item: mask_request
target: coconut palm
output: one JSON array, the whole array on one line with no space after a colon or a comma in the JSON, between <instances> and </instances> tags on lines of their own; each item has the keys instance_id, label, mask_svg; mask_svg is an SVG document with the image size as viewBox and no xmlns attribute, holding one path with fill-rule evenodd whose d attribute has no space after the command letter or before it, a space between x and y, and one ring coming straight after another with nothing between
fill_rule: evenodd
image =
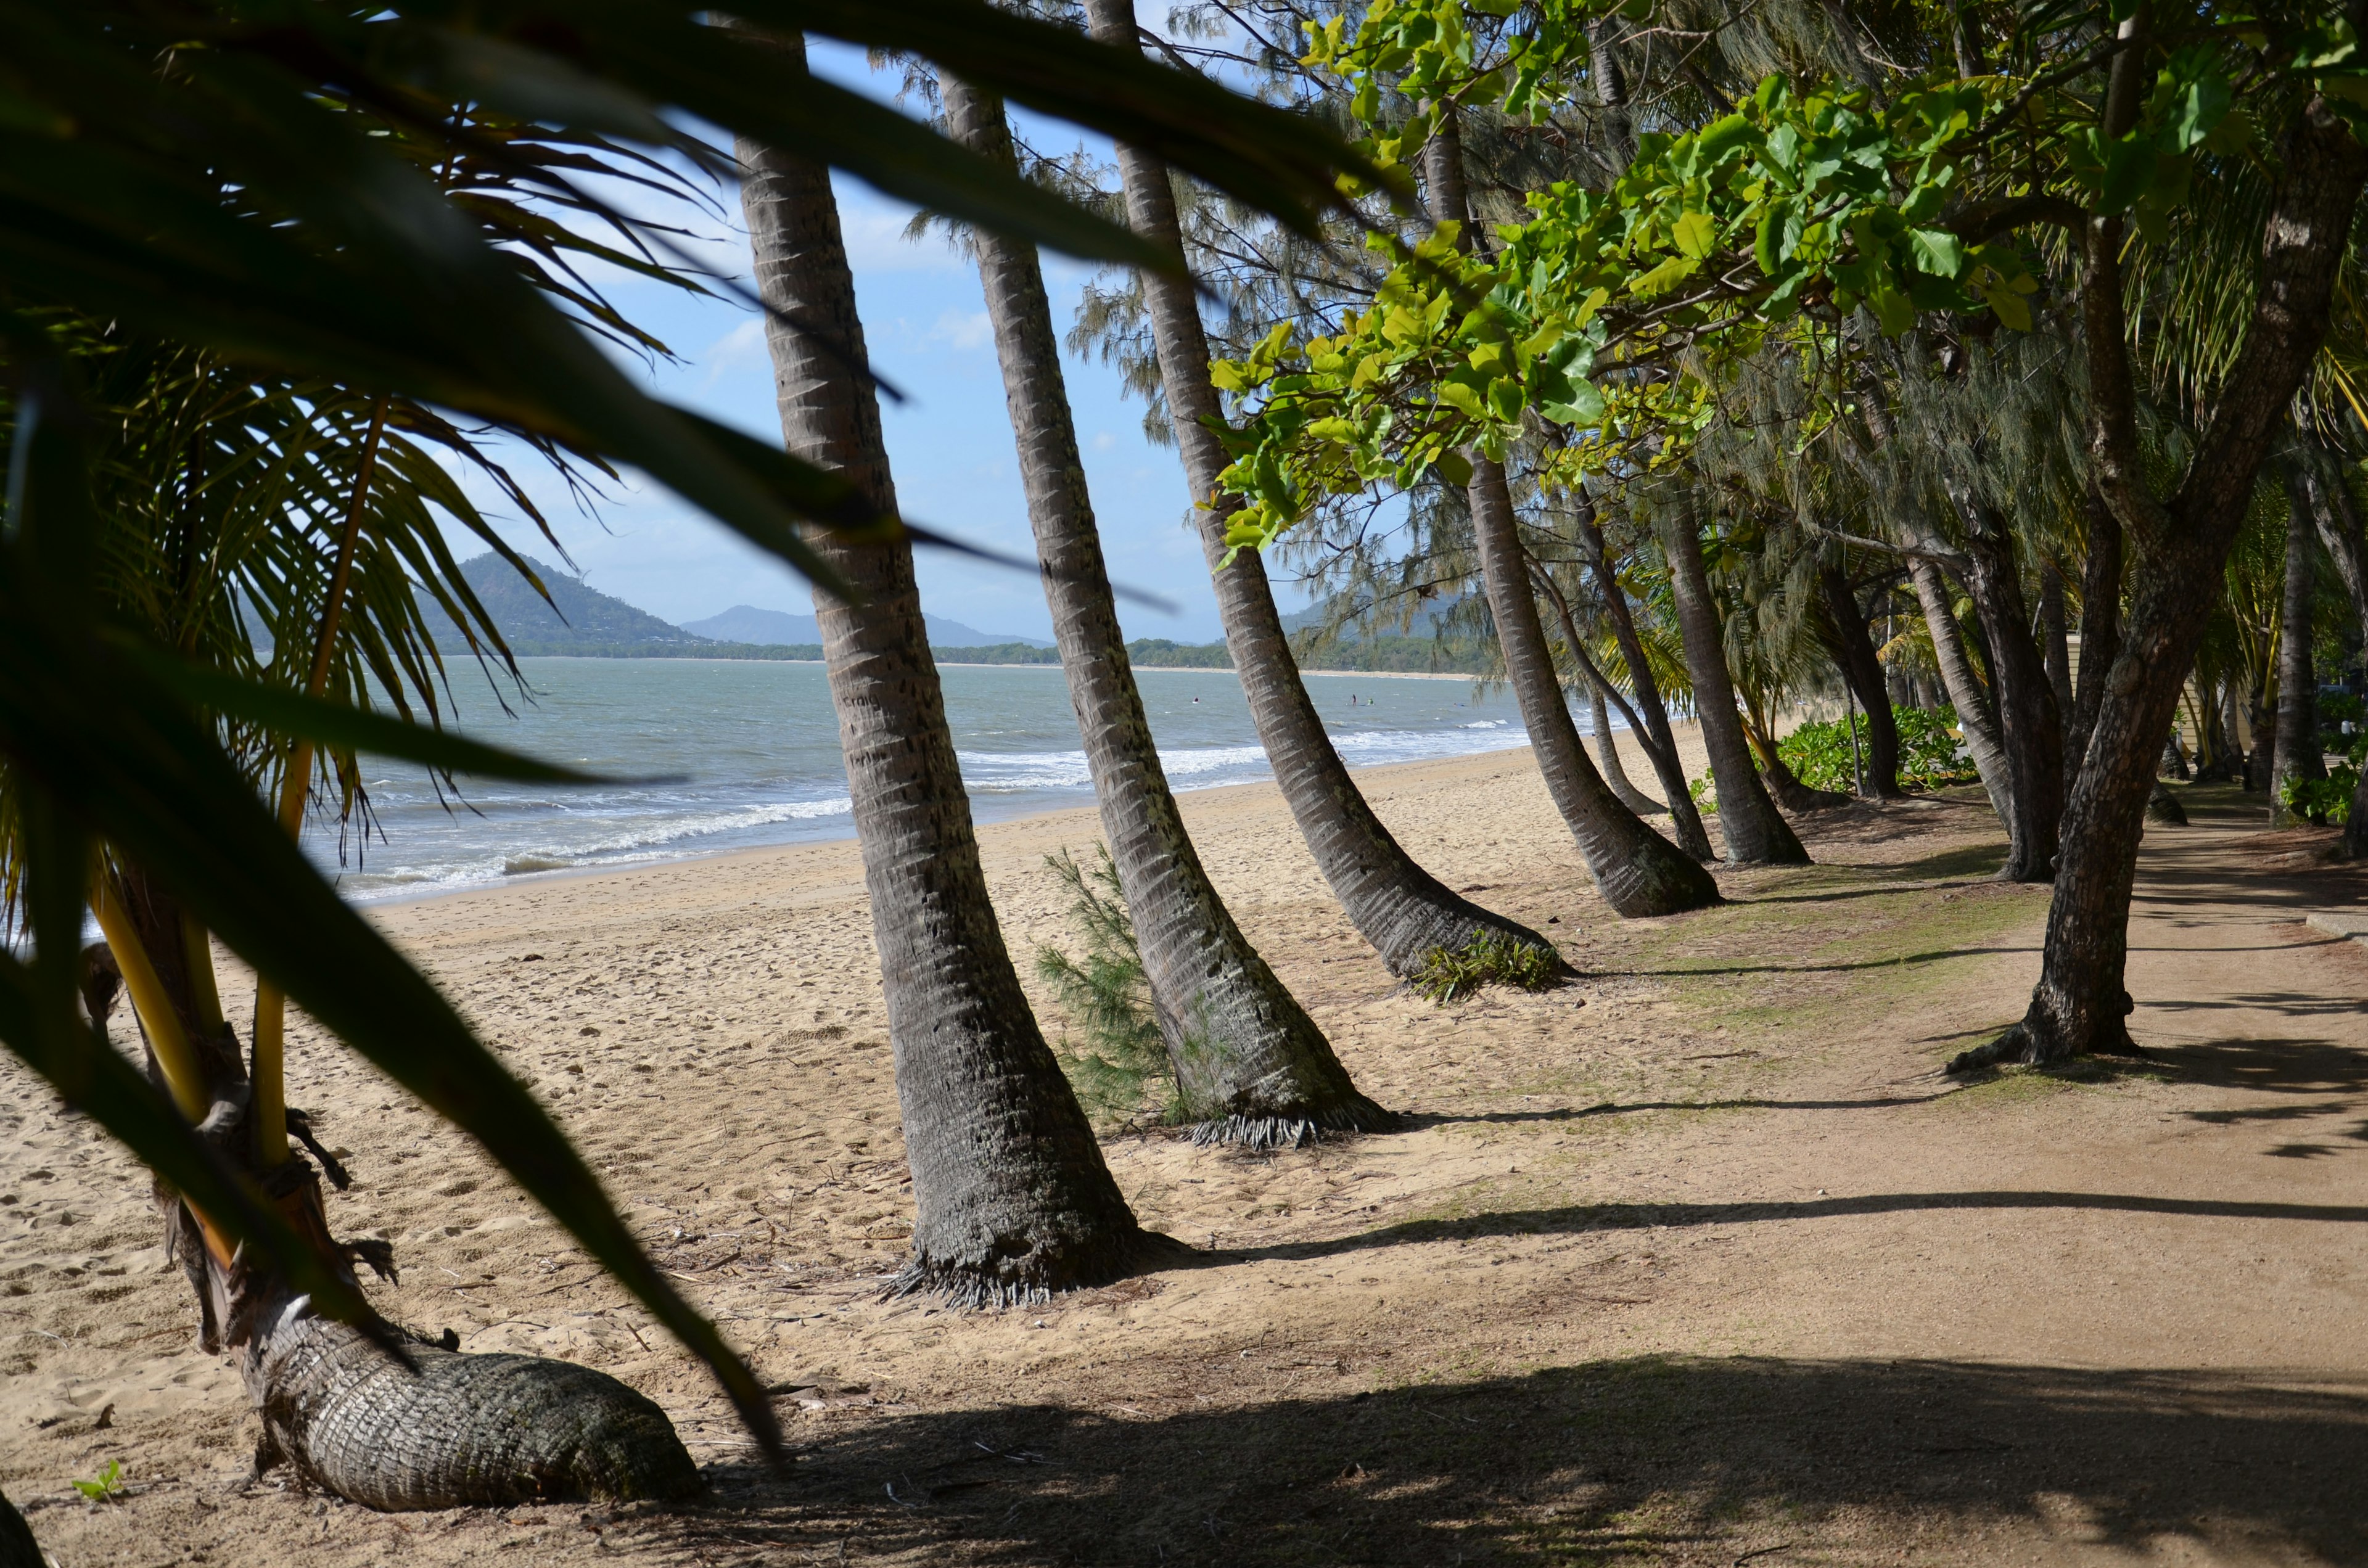
<instances>
[{"instance_id":1,"label":"coconut palm","mask_svg":"<svg viewBox=\"0 0 2368 1568\"><path fill-rule=\"evenodd\" d=\"M1179 1116L1196 1123L1195 1140L1263 1146L1304 1142L1323 1131L1378 1131L1395 1119L1358 1092L1318 1028L1242 934L1200 862L1166 778L1131 668L1103 562L1039 259L1032 246L983 232L973 242L999 356L1053 627L1104 824L1178 1089ZM940 83L948 126L957 140L999 166L1018 166L1002 103L951 76Z\"/></svg>"},{"instance_id":2,"label":"coconut palm","mask_svg":"<svg viewBox=\"0 0 2368 1568\"><path fill-rule=\"evenodd\" d=\"M1279 785L1320 869L1352 921L1395 974L1409 974L1440 950L1461 951L1486 936L1550 956L1554 949L1542 936L1459 897L1413 861L1375 815L1341 762L1301 680L1258 551L1231 550L1224 539L1231 505L1219 494L1217 480L1230 460L1217 436L1224 414L1208 373L1209 347L1191 284L1183 270L1183 246L1169 170L1154 146L1121 140L1118 155L1132 227L1165 257L1164 269L1142 275L1167 410L1197 507L1195 515L1234 665ZM1087 10L1092 37L1114 47L1140 49L1133 0L1088 0Z\"/></svg>"},{"instance_id":3,"label":"coconut palm","mask_svg":"<svg viewBox=\"0 0 2368 1568\"><path fill-rule=\"evenodd\" d=\"M564 1370L404 1348L370 1310L324 1220L308 1163L254 1135L272 1108L216 1019L193 933L211 933L292 1002L473 1136L720 1377L763 1445L776 1441L768 1403L752 1376L648 1260L567 1142L432 988L307 865L258 791L276 790L300 743L549 781L573 777L341 701L356 661L393 691L423 689L372 632L417 611L373 563L367 520L349 560L333 547L351 513L382 511L404 419L440 407L594 465L630 463L826 584L845 584L803 528L914 535L851 482L644 394L587 336L633 336L568 259L673 272L672 235L618 211L600 189L667 184L670 167L728 172L728 157L677 127L710 124L848 169L895 193L1087 256L1162 265L1133 236L970 155L858 92L786 75L776 51L702 14L642 0L552 17L526 0L486 7L279 6L264 27L245 6L1 2L15 109L0 131L0 347L8 369L12 515L0 556L0 727L12 886L30 956L0 955L0 1039L151 1164L179 1196L226 1341L245 1345L273 1440L330 1486L388 1506L676 1487L683 1477L671 1431L629 1408L657 1458L609 1465L616 1446L572 1441L573 1415L608 1397ZM279 620L277 688L237 663L210 666L110 585L102 541L123 534L103 466L112 436L79 322L221 359L342 419L348 451L377 450L370 480L352 462L287 525L329 570L256 590ZM751 0L741 21L944 60L1029 107L1121 135L1306 229L1355 157L1320 133L1197 78L970 0L879 8ZM106 970L85 965L79 928L92 901L110 929L163 1084L131 1070L94 1031L112 998ZM210 500L261 480L207 460L169 491ZM419 1442L382 1440L427 1399L470 1419L411 1424ZM269 744L225 751L248 730Z\"/></svg>"}]
</instances>

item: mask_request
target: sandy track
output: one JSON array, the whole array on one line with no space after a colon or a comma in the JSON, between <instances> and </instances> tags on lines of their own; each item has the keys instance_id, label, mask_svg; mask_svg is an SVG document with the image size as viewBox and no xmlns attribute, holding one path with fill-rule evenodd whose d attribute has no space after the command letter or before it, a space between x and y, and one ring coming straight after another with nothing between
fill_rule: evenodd
<instances>
[{"instance_id":1,"label":"sandy track","mask_svg":"<svg viewBox=\"0 0 2368 1568\"><path fill-rule=\"evenodd\" d=\"M1963 801L1836 812L1804 824L1820 867L1722 878L1736 903L1696 917L1618 924L1592 896L1524 753L1370 774L1377 806L1419 857L1480 899L1554 934L1588 977L1570 991L1435 1009L1398 991L1330 903L1270 788L1187 797L1202 855L1248 927L1376 1098L1412 1114L1408 1131L1269 1157L1215 1154L1156 1136L1112 1144L1111 1165L1144 1219L1205 1251L1193 1264L1031 1313L961 1317L871 1294L902 1251L909 1213L859 869L851 845L774 851L395 907L382 918L563 1116L656 1253L781 1390L801 1458L785 1481L763 1476L700 1375L465 1144L310 1033L294 1041L292 1095L353 1157L360 1187L332 1203L338 1229L391 1236L405 1272L386 1310L475 1349L528 1348L602 1365L665 1403L717 1482L712 1500L683 1513L614 1517L574 1508L387 1517L245 1479L252 1427L231 1370L190 1348L185 1288L165 1273L139 1178L17 1074L1 1162L0 1475L63 1562L2349 1562L2368 1559L2356 1483L2368 1446L2361 1312L2368 1199L2368 950L2307 930L2302 911L2360 894L2356 878L2199 801L2196 827L2150 837L2131 962L2137 1036L2163 1049L2143 1070L1948 1085L1937 1062L2019 1012L2034 967L2044 892L1994 885L1996 822ZM1089 812L987 828L990 881L1016 951L1064 935L1043 853L1092 841ZM86 1509L66 1486L114 1458L135 1487L123 1505Z\"/></svg>"}]
</instances>

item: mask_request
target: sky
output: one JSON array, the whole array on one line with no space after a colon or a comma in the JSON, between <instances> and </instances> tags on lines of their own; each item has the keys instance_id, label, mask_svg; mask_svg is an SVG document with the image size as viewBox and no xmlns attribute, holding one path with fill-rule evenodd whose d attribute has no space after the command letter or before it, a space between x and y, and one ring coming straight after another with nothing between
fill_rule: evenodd
<instances>
[{"instance_id":1,"label":"sky","mask_svg":"<svg viewBox=\"0 0 2368 1568\"><path fill-rule=\"evenodd\" d=\"M883 401L883 422L903 512L917 523L1013 556L1032 557L1028 518L988 318L975 271L943 238L905 239L910 210L842 173L835 181L871 357L879 374L906 398ZM1141 403L1123 398L1117 371L1093 357L1065 356L1067 387L1112 579L1174 603L1175 613L1121 598L1119 611L1128 635L1206 642L1223 635L1197 540L1188 528L1189 496L1177 453L1144 438ZM810 614L812 594L803 580L665 490L632 475L588 516L523 461L518 472L589 585L677 624L742 605ZM677 362L632 366L658 394L774 441L780 437L761 318L730 299L700 299L617 272L598 279L620 310L675 350ZM1050 617L1034 574L926 550L917 560L924 608L982 631L1050 639ZM735 189L719 192L720 213L698 216L690 252L704 265L748 281L748 251ZM1045 272L1056 326L1065 335L1092 267L1048 254ZM886 97L894 81L870 74L859 52L816 45L814 69ZM552 553L532 523L480 494L506 540L546 562ZM1030 139L1050 151L1087 140L1072 127L1034 125ZM1277 582L1286 612L1304 599Z\"/></svg>"}]
</instances>

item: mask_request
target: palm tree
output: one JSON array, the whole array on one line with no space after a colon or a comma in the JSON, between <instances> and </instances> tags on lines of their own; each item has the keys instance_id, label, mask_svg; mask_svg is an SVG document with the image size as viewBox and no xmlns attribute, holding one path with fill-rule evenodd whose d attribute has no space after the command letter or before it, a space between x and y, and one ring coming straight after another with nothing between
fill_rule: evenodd
<instances>
[{"instance_id":1,"label":"palm tree","mask_svg":"<svg viewBox=\"0 0 2368 1568\"><path fill-rule=\"evenodd\" d=\"M833 541L820 548L852 593L845 597L817 588L815 601L882 964L916 1216L912 1254L893 1289L935 1292L962 1304L1003 1305L1118 1278L1155 1251L1160 1240L1141 1229L1108 1171L1087 1120L1030 1010L995 917L921 613L908 540ZM895 496L827 166L741 139L742 199L768 325L784 439L791 452L857 486L880 516L895 515ZM791 79L805 70L803 40L791 36L776 46Z\"/></svg>"},{"instance_id":2,"label":"palm tree","mask_svg":"<svg viewBox=\"0 0 2368 1568\"><path fill-rule=\"evenodd\" d=\"M1190 485L1200 506L1195 514L1234 664L1277 781L1323 874L1353 922L1395 974L1411 973L1438 950L1461 950L1486 936L1552 956L1554 949L1543 937L1457 896L1413 861L1370 808L1334 748L1297 673L1258 552L1231 550L1225 542L1226 519L1238 502L1220 495L1217 478L1230 461L1217 436L1224 414L1209 375L1207 339L1189 278L1169 172L1153 150L1121 140L1118 155L1132 228L1167 257L1166 270L1143 274L1161 380ZM1087 0L1091 36L1112 47L1141 50L1133 0Z\"/></svg>"},{"instance_id":3,"label":"palm tree","mask_svg":"<svg viewBox=\"0 0 2368 1568\"><path fill-rule=\"evenodd\" d=\"M1504 465L1475 448L1465 453L1471 472L1468 494L1474 543L1504 659L1506 676L1520 703L1533 750L1558 811L1577 843L1596 886L1614 911L1627 916L1661 916L1720 903L1715 882L1701 865L1651 829L1603 781L1580 740L1546 641ZM1455 111L1444 108L1424 156L1433 217L1457 225L1458 244L1472 248L1473 228Z\"/></svg>"},{"instance_id":4,"label":"palm tree","mask_svg":"<svg viewBox=\"0 0 2368 1568\"><path fill-rule=\"evenodd\" d=\"M779 56L703 14L645 0L575 12L558 34L512 12L290 0L261 28L247 9L208 0L165 13L131 0L9 7L13 115L0 246L12 515L0 551L0 812L10 831L0 871L28 947L0 951L0 1040L169 1182L202 1250L219 1328L246 1347L272 1441L331 1488L397 1506L672 1489L680 1450L661 1416L643 1425L650 1463L576 1440L603 1394L564 1368L407 1350L359 1291L302 1160L223 1106L272 1110L232 1044L196 955L205 934L482 1145L715 1373L769 1455L780 1457L768 1402L750 1371L651 1263L571 1145L431 986L306 863L258 792L284 796L299 744L552 783L577 777L357 706L334 670L321 696L306 677L324 640L358 647L369 677L397 702L421 672L367 631L443 568L409 557L377 606L363 565L314 576L292 597L267 585L287 680L204 660L107 587L104 409L90 395L102 324L275 381L313 407L446 409L601 469L630 463L823 583L846 585L800 530L915 536L851 483L642 392L586 335L645 343L569 266L569 253L651 276L677 273L668 230L620 213L588 176L669 187L668 160L720 173L729 160L677 126L704 123L832 162L902 196L1093 258L1156 265L1160 257L1121 229L994 168L859 93L803 77L785 94ZM1379 174L1321 131L1202 80L973 0L884 8L751 0L746 21L947 62L1032 108L1136 140L1224 191L1311 233L1339 173ZM101 1035L113 971L82 953L85 907L110 921L161 1083L127 1065ZM302 528L281 506L249 548L269 547L280 523L333 541L357 499L377 509L400 448L381 443L376 480L340 483ZM223 495L256 477L204 462L154 494Z\"/></svg>"},{"instance_id":5,"label":"palm tree","mask_svg":"<svg viewBox=\"0 0 2368 1568\"><path fill-rule=\"evenodd\" d=\"M1727 862L1732 865L1807 864L1809 855L1769 796L1757 769L1736 709L1735 689L1726 662L1725 632L1711 587L1690 498L1683 498L1657 517L1656 531L1668 564L1672 598L1692 681L1696 710L1711 767Z\"/></svg>"},{"instance_id":6,"label":"palm tree","mask_svg":"<svg viewBox=\"0 0 2368 1568\"><path fill-rule=\"evenodd\" d=\"M1122 892L1132 918L1184 1118L1197 1123L1195 1140L1266 1146L1304 1142L1320 1131L1383 1131L1396 1119L1357 1091L1320 1030L1240 931L1201 864L1167 781L1132 672L1102 558L1039 259L1033 246L983 231L973 241L993 325L1054 631ZM951 75L940 82L949 129L956 140L1000 167L1018 166L1002 103Z\"/></svg>"}]
</instances>

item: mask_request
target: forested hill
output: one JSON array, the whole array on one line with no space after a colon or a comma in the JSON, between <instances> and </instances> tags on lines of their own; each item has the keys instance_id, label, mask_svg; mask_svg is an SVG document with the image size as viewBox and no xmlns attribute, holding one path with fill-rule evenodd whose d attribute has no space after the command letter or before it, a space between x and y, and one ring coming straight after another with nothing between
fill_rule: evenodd
<instances>
[{"instance_id":1,"label":"forested hill","mask_svg":"<svg viewBox=\"0 0 2368 1568\"><path fill-rule=\"evenodd\" d=\"M530 565L551 594L549 604L503 560L489 551L463 563L463 573L518 656L712 658L771 661L819 661L819 644L723 641L700 636L591 587L564 571L528 556ZM1484 668L1481 647L1470 639L1440 639L1426 634L1345 639L1311 653L1303 647L1318 613L1310 610L1292 619L1304 623L1292 639L1308 668L1349 670L1478 673ZM1196 645L1147 637L1127 644L1132 663L1144 668L1231 668L1230 654L1222 642ZM943 664L1056 665L1059 658L1052 647L1019 641L972 646L948 646L932 637L934 655ZM466 647L454 626L430 605L423 603L432 633L449 657ZM948 621L932 631L971 630Z\"/></svg>"},{"instance_id":2,"label":"forested hill","mask_svg":"<svg viewBox=\"0 0 2368 1568\"><path fill-rule=\"evenodd\" d=\"M578 654L684 653L695 649L712 651L716 645L588 585L576 577L530 556L527 560L550 594L548 603L506 562L489 551L462 564L461 571L516 654ZM429 627L439 647L450 653L467 646L455 626L422 598Z\"/></svg>"}]
</instances>

